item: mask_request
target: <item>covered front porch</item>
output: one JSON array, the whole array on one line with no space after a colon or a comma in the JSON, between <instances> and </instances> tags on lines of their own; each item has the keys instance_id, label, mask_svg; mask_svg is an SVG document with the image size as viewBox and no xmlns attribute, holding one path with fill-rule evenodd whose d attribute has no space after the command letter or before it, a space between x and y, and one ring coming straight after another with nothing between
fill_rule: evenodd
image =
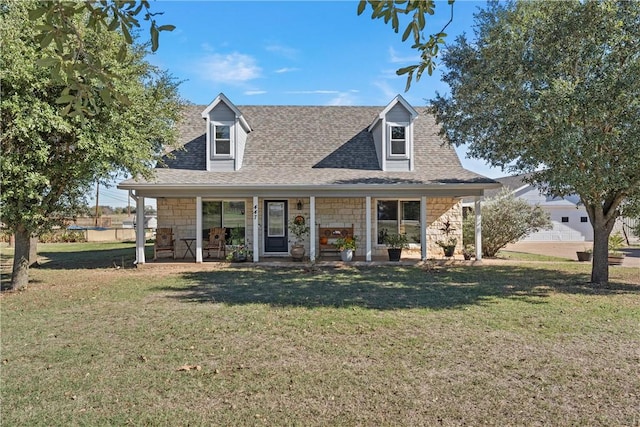
<instances>
[{"instance_id":1,"label":"covered front porch","mask_svg":"<svg viewBox=\"0 0 640 427\"><path fill-rule=\"evenodd\" d=\"M458 242L456 256L462 260L462 212L460 197L472 195L475 199L475 260L481 260L481 208L482 188L471 191L432 191L416 195L414 191L387 191L364 195L353 192L349 194L311 194L299 191L252 195L248 197L240 192L189 196L178 194L147 194L130 192L137 204L138 223L142 223L145 197L155 197L158 208L158 226L173 229L175 257L180 260L200 263L209 260L207 248L209 231L213 226L226 228L225 247L228 253L240 244L246 247L249 257L248 261L262 263L287 261L291 259L290 250L296 239L289 230L292 219L303 217L310 231L304 238L305 260L313 262L338 261L320 250L321 245L319 232L322 227L350 227L357 239L355 262L374 263L388 261L383 236L390 233L401 233L409 236L410 249L403 251L402 261L413 263L443 256L437 242L444 239L442 225L445 220L453 223L454 235ZM147 262L144 249L144 230L138 229L136 236L136 262L141 265Z\"/></svg>"}]
</instances>

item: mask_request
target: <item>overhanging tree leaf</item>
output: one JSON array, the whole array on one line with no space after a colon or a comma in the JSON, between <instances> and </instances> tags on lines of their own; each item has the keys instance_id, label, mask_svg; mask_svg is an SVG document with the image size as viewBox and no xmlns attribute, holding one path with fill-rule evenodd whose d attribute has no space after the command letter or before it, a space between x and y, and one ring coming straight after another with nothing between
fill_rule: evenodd
<instances>
[{"instance_id":1,"label":"overhanging tree leaf","mask_svg":"<svg viewBox=\"0 0 640 427\"><path fill-rule=\"evenodd\" d=\"M65 79L69 73L78 72L85 76L90 70L91 64L71 64L64 58L44 55L38 41L39 33L28 16L30 4L21 1L6 4L0 16L0 24L3 29L3 47L0 56L0 110L3 126L0 161L0 221L17 237L11 286L18 288L26 286L28 279L28 256L31 237L73 215L84 203L88 188L98 180L103 181L120 174L150 176L152 168L163 152L163 146L173 144L182 103L177 93L177 85L170 76L146 62L144 48L136 44L126 47L126 61L119 61L118 56L124 40L119 32L90 29L83 30L83 51L85 56L108 70L109 82L90 85L82 79L66 81L39 64L62 64ZM96 97L74 96L87 90L96 91Z\"/></svg>"},{"instance_id":2,"label":"overhanging tree leaf","mask_svg":"<svg viewBox=\"0 0 640 427\"><path fill-rule=\"evenodd\" d=\"M443 79L450 86L451 96L438 96L432 102L437 120L443 127L443 134L455 145L467 144L469 154L515 173L532 173L529 181L553 196L579 195L594 229L594 250L591 279L595 284L608 282L607 241L624 201L632 204L640 198L640 48L640 2L607 0L599 2L564 1L560 2L521 2L503 5L493 4L476 15L476 39L472 42L460 36L442 57L448 70Z\"/></svg>"},{"instance_id":3,"label":"overhanging tree leaf","mask_svg":"<svg viewBox=\"0 0 640 427\"><path fill-rule=\"evenodd\" d=\"M162 13L151 13L149 1L143 0L120 1L112 0L87 0L76 2L70 2L62 0L25 1L28 8L28 18L35 23L39 33L34 36L41 46L43 59L50 58L57 60L40 64L49 64L52 77L57 78L60 71L65 74L64 81L70 86L73 82L76 90L72 93L79 101L73 100L69 102L70 108L62 108L69 113L75 111L74 116L82 117L86 114L92 114L91 107L96 104L93 99L100 97L97 87L103 87L113 92L111 98L118 100L123 97L115 94L118 90L116 85L110 84L114 77L100 64L94 63L86 55L85 44L86 28L92 31L120 31L124 37L120 41L122 47L129 47L133 42L132 29L140 27L138 16L144 13L144 19L149 22L149 30L152 41L152 50L156 51L159 46L159 33L163 31L174 31L175 25L158 25L152 17ZM56 49L46 49L54 42ZM124 60L124 55L119 55L118 60ZM59 62L67 65L58 68ZM98 86L92 84L98 81Z\"/></svg>"},{"instance_id":4,"label":"overhanging tree leaf","mask_svg":"<svg viewBox=\"0 0 640 427\"><path fill-rule=\"evenodd\" d=\"M417 82L425 70L431 76L436 66L435 59L439 52L438 44L444 44L446 35L444 31L453 20L453 14L454 0L447 1L451 12L449 20L439 32L429 36L426 42L421 42L425 39L423 32L426 25L425 14L435 15L435 0L421 0L417 1L397 0L380 1L376 0L360 0L357 9L357 14L361 15L366 9L368 3L372 10L371 19L378 19L382 18L386 25L390 20L393 31L399 33L400 19L413 13L412 17L402 34L402 42L406 41L413 34L413 43L412 48L419 51L421 63L400 68L396 71L397 75L407 75L405 91L409 91L415 73Z\"/></svg>"}]
</instances>

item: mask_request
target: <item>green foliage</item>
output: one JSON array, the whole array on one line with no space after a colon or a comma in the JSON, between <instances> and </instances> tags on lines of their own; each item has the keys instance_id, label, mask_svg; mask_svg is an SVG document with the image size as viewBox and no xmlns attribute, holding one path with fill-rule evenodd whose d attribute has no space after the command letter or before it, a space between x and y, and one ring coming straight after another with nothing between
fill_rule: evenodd
<instances>
[{"instance_id":1,"label":"green foliage","mask_svg":"<svg viewBox=\"0 0 640 427\"><path fill-rule=\"evenodd\" d=\"M469 214L463 221L463 246L471 245L475 245L475 218L473 214ZM484 223L484 218L483 221Z\"/></svg>"},{"instance_id":2,"label":"green foliage","mask_svg":"<svg viewBox=\"0 0 640 427\"><path fill-rule=\"evenodd\" d=\"M620 251L623 246L625 242L625 240L621 234L620 233L616 233L612 235L611 235L608 240L608 249L610 254L618 254L622 253Z\"/></svg>"},{"instance_id":3,"label":"green foliage","mask_svg":"<svg viewBox=\"0 0 640 427\"><path fill-rule=\"evenodd\" d=\"M475 245L473 244L465 244L463 249L462 252L465 257L465 258L469 258L475 256Z\"/></svg>"},{"instance_id":4,"label":"green foliage","mask_svg":"<svg viewBox=\"0 0 640 427\"><path fill-rule=\"evenodd\" d=\"M482 252L484 256L494 257L498 251L509 243L514 243L532 233L544 229L550 228L552 224L547 213L538 206L530 206L525 200L514 197L513 193L507 189L504 189L494 197L487 199L482 205Z\"/></svg>"},{"instance_id":5,"label":"green foliage","mask_svg":"<svg viewBox=\"0 0 640 427\"><path fill-rule=\"evenodd\" d=\"M129 47L135 44L133 30L140 27L139 16L149 23L149 28L152 51L156 51L159 45L159 33L163 31L171 31L175 28L172 24L158 26L155 17L163 13L151 13L148 0L114 1L103 1L87 0L79 2L72 2L60 0L28 1L28 18L35 29L34 40L40 49L40 55L35 59L38 65L49 70L51 78L61 85L61 91L54 102L62 106L65 114L82 117L99 113L100 109L100 101L110 104L116 101L125 104L131 103L126 92L120 90L116 81L118 76L113 73L109 64L103 61L103 57L91 48L92 33L115 32L121 34L117 42L116 61L123 63L127 61Z\"/></svg>"},{"instance_id":6,"label":"green foliage","mask_svg":"<svg viewBox=\"0 0 640 427\"><path fill-rule=\"evenodd\" d=\"M357 249L357 245L356 236L347 236L349 237L344 237L338 238L334 244L340 251L350 249L355 251Z\"/></svg>"},{"instance_id":7,"label":"green foliage","mask_svg":"<svg viewBox=\"0 0 640 427\"><path fill-rule=\"evenodd\" d=\"M406 249L409 247L408 242L408 238L406 234L402 233L398 234L398 233L392 234L385 234L383 241L386 246L391 249Z\"/></svg>"},{"instance_id":8,"label":"green foliage","mask_svg":"<svg viewBox=\"0 0 640 427\"><path fill-rule=\"evenodd\" d=\"M445 240L439 240L435 243L446 251L448 251L452 253L455 248L457 244L457 238L449 236L456 230L452 227L452 224L448 218L442 222L442 227L439 229L445 234L446 238Z\"/></svg>"},{"instance_id":9,"label":"green foliage","mask_svg":"<svg viewBox=\"0 0 640 427\"><path fill-rule=\"evenodd\" d=\"M245 236L245 231L243 227L233 227L230 232L230 236L231 242L229 242L233 245L240 245L244 244Z\"/></svg>"},{"instance_id":10,"label":"green foliage","mask_svg":"<svg viewBox=\"0 0 640 427\"><path fill-rule=\"evenodd\" d=\"M432 101L438 122L443 125L443 134L455 145L468 144L468 154L515 173L532 173L529 181L553 196L580 195L594 227L594 258L592 280L599 283L607 282L606 242L624 199L634 202L640 197L640 77L640 59L637 42L640 38L640 2L608 1L598 2L524 2L501 4L494 3L476 15L476 39L472 42L462 35L442 56L448 70L443 79L451 88L449 97L438 96Z\"/></svg>"},{"instance_id":11,"label":"green foliage","mask_svg":"<svg viewBox=\"0 0 640 427\"><path fill-rule=\"evenodd\" d=\"M126 61L119 60L123 36L119 32L83 29L83 51L108 68L115 87L131 101L128 105L96 99L95 115L83 117L70 114L57 100L66 87L58 78L52 78L50 70L40 65L39 58L54 46L42 47L38 28L43 21L34 21L28 17L31 3L11 2L0 11L0 24L3 29L3 46L0 58L0 76L2 80L0 103L3 128L0 163L1 171L0 220L11 230L25 236L31 233L38 234L86 207L85 193L96 181L106 184L112 178L124 174L149 176L165 146L173 144L176 136L175 124L178 120L182 102L177 95L177 85L170 76L146 62L144 48L136 44L125 50Z\"/></svg>"},{"instance_id":12,"label":"green foliage","mask_svg":"<svg viewBox=\"0 0 640 427\"><path fill-rule=\"evenodd\" d=\"M416 81L419 81L424 71L431 75L436 66L435 59L440 51L440 46L444 44L447 35L444 31L453 19L453 10L454 0L447 0L451 8L451 14L450 19L447 23L439 32L431 34L426 41L423 33L426 23L425 15L434 15L436 4L434 0L409 1L401 0L380 1L376 0L360 0L357 11L358 15L363 14L369 4L372 10L371 19L383 19L386 25L390 22L395 33L399 33L400 25L400 20L407 16L413 16L403 32L402 39L404 43L410 36L413 41L412 48L418 50L420 54L420 63L400 68L396 72L397 76L407 75L405 91L409 90L415 72Z\"/></svg>"},{"instance_id":13,"label":"green foliage","mask_svg":"<svg viewBox=\"0 0 640 427\"><path fill-rule=\"evenodd\" d=\"M307 225L307 221L302 216L298 216L290 221L288 227L289 232L296 236L296 243L301 243L304 239L305 236L309 234L311 228Z\"/></svg>"},{"instance_id":14,"label":"green foliage","mask_svg":"<svg viewBox=\"0 0 640 427\"><path fill-rule=\"evenodd\" d=\"M632 229L632 233L633 232L635 236L639 236L640 238L640 217L639 217L635 219L635 225Z\"/></svg>"},{"instance_id":15,"label":"green foliage","mask_svg":"<svg viewBox=\"0 0 640 427\"><path fill-rule=\"evenodd\" d=\"M77 230L71 230L61 229L45 232L39 236L39 242L44 243L69 243L86 242L85 232Z\"/></svg>"}]
</instances>

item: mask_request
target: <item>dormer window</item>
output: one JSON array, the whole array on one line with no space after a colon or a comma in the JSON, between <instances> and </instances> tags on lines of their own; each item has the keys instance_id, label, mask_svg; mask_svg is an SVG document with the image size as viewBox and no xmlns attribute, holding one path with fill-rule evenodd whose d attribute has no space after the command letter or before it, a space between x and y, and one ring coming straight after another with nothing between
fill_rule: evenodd
<instances>
[{"instance_id":1,"label":"dormer window","mask_svg":"<svg viewBox=\"0 0 640 427\"><path fill-rule=\"evenodd\" d=\"M398 123L388 123L388 153L389 157L397 157L406 158L408 153L407 134L407 125Z\"/></svg>"},{"instance_id":2,"label":"dormer window","mask_svg":"<svg viewBox=\"0 0 640 427\"><path fill-rule=\"evenodd\" d=\"M231 128L231 124L225 123L213 123L212 126L212 137L211 157L212 159L221 158L229 158L233 157L233 145Z\"/></svg>"}]
</instances>

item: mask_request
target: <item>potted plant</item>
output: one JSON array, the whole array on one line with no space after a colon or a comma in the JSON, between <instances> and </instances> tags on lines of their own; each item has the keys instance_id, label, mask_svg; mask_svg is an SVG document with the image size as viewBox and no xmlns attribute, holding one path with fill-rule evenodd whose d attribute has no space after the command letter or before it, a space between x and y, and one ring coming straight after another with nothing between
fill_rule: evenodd
<instances>
[{"instance_id":1,"label":"potted plant","mask_svg":"<svg viewBox=\"0 0 640 427\"><path fill-rule=\"evenodd\" d=\"M578 251L576 252L577 256L579 262L587 262L591 261L592 257L592 249L588 249L586 248L582 251Z\"/></svg>"},{"instance_id":2,"label":"potted plant","mask_svg":"<svg viewBox=\"0 0 640 427\"><path fill-rule=\"evenodd\" d=\"M242 228L232 228L230 232L230 241L231 245L230 252L227 254L226 259L233 262L242 262L246 261L249 250L244 241L244 234Z\"/></svg>"},{"instance_id":3,"label":"potted plant","mask_svg":"<svg viewBox=\"0 0 640 427\"><path fill-rule=\"evenodd\" d=\"M309 234L310 229L306 222L305 217L299 215L289 222L289 232L295 236L295 240L292 245L290 253L294 261L302 261L304 257L305 253L304 241L304 237Z\"/></svg>"},{"instance_id":4,"label":"potted plant","mask_svg":"<svg viewBox=\"0 0 640 427\"><path fill-rule=\"evenodd\" d=\"M466 244L462 251L463 256L465 260L471 260L471 258L475 256L475 246L472 244Z\"/></svg>"},{"instance_id":5,"label":"potted plant","mask_svg":"<svg viewBox=\"0 0 640 427\"><path fill-rule=\"evenodd\" d=\"M624 243L624 239L620 233L615 233L609 237L608 244L608 265L621 265L624 259L624 253L620 250Z\"/></svg>"},{"instance_id":6,"label":"potted plant","mask_svg":"<svg viewBox=\"0 0 640 427\"><path fill-rule=\"evenodd\" d=\"M338 238L335 243L335 245L340 252L340 254L342 261L347 262L352 260L354 251L357 249L356 236L350 236L342 238Z\"/></svg>"},{"instance_id":7,"label":"potted plant","mask_svg":"<svg viewBox=\"0 0 640 427\"><path fill-rule=\"evenodd\" d=\"M387 247L388 255L390 261L399 261L401 257L402 250L409 247L408 243L408 239L406 234L385 234L383 241Z\"/></svg>"},{"instance_id":8,"label":"potted plant","mask_svg":"<svg viewBox=\"0 0 640 427\"><path fill-rule=\"evenodd\" d=\"M457 244L457 240L455 237L451 237L450 234L456 230L452 228L452 224L448 218L446 221L442 222L443 227L439 229L445 234L446 238L445 240L440 240L436 242L444 251L444 256L448 258L452 257L454 254L455 248Z\"/></svg>"},{"instance_id":9,"label":"potted plant","mask_svg":"<svg viewBox=\"0 0 640 427\"><path fill-rule=\"evenodd\" d=\"M248 246L249 245L234 245L230 252L227 256L227 260L233 262L245 262L251 257L252 253Z\"/></svg>"}]
</instances>

